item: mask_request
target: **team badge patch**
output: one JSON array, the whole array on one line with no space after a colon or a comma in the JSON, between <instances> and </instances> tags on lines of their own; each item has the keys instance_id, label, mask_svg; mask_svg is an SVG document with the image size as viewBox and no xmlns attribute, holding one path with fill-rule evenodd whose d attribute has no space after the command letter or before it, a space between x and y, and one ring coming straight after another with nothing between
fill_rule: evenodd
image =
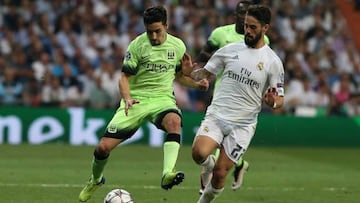
<instances>
[{"instance_id":1,"label":"team badge patch","mask_svg":"<svg viewBox=\"0 0 360 203\"><path fill-rule=\"evenodd\" d=\"M116 133L117 131L117 130L116 126L112 125L108 127L107 130L109 133Z\"/></svg>"},{"instance_id":2,"label":"team badge patch","mask_svg":"<svg viewBox=\"0 0 360 203\"><path fill-rule=\"evenodd\" d=\"M257 65L258 70L260 70L261 71L264 67L264 63L263 62L259 62Z\"/></svg>"},{"instance_id":3,"label":"team badge patch","mask_svg":"<svg viewBox=\"0 0 360 203\"><path fill-rule=\"evenodd\" d=\"M168 54L167 58L170 59L168 60L175 59L175 51L173 50L168 50L167 56Z\"/></svg>"}]
</instances>

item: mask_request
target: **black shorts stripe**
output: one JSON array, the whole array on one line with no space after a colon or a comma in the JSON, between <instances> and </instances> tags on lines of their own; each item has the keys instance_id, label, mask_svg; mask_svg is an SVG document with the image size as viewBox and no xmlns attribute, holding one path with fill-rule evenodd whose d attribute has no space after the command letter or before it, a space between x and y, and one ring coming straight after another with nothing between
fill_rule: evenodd
<instances>
[{"instance_id":1,"label":"black shorts stripe","mask_svg":"<svg viewBox=\"0 0 360 203\"><path fill-rule=\"evenodd\" d=\"M138 129L125 129L121 130L117 130L116 132L112 133L108 132L108 130L105 131L104 137L114 138L117 139L121 139L125 140L128 139L134 135L137 130Z\"/></svg>"}]
</instances>

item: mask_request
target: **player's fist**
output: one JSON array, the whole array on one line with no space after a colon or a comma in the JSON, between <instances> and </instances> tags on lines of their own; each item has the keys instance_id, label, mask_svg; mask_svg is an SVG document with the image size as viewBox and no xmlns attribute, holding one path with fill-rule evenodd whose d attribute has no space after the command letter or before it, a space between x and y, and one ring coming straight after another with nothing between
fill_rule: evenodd
<instances>
[{"instance_id":1,"label":"player's fist","mask_svg":"<svg viewBox=\"0 0 360 203\"><path fill-rule=\"evenodd\" d=\"M277 93L276 88L271 87L271 88L268 89L264 96L264 102L269 106L274 108L275 100L275 99L277 95Z\"/></svg>"},{"instance_id":2,"label":"player's fist","mask_svg":"<svg viewBox=\"0 0 360 203\"><path fill-rule=\"evenodd\" d=\"M181 60L182 68L182 73L187 76L191 76L190 75L194 68L197 64L198 63L192 63L192 61L191 57L188 53L184 53L184 55Z\"/></svg>"}]
</instances>

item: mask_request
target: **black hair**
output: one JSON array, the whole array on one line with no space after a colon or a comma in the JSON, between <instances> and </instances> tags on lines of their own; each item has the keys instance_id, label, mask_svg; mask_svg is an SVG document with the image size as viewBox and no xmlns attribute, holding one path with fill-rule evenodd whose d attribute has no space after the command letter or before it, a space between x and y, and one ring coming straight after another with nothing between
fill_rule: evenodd
<instances>
[{"instance_id":1,"label":"black hair","mask_svg":"<svg viewBox=\"0 0 360 203\"><path fill-rule=\"evenodd\" d=\"M161 23L166 24L167 22L167 13L166 9L162 6L155 6L153 7L147 8L144 12L143 17L144 23L145 25L154 23L159 22L163 22Z\"/></svg>"},{"instance_id":2,"label":"black hair","mask_svg":"<svg viewBox=\"0 0 360 203\"><path fill-rule=\"evenodd\" d=\"M270 8L264 5L260 5L261 4L257 5L250 5L247 11L247 15L252 16L258 20L262 25L269 24L270 24L271 20L271 12Z\"/></svg>"},{"instance_id":3,"label":"black hair","mask_svg":"<svg viewBox=\"0 0 360 203\"><path fill-rule=\"evenodd\" d=\"M241 0L237 3L235 11L236 15L237 13L241 14L245 14L249 6L254 4L255 3L251 0Z\"/></svg>"}]
</instances>

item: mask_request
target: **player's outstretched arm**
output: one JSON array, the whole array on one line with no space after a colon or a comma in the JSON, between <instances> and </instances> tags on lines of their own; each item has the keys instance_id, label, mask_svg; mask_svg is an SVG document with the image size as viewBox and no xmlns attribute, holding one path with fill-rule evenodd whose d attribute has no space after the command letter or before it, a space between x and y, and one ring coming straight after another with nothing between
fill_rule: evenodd
<instances>
[{"instance_id":1,"label":"player's outstretched arm","mask_svg":"<svg viewBox=\"0 0 360 203\"><path fill-rule=\"evenodd\" d=\"M207 91L209 87L209 81L206 79L201 80L197 81L196 81L190 77L185 75L184 75L181 71L176 74L176 81L177 81L182 85L192 88L201 89L199 90Z\"/></svg>"},{"instance_id":2,"label":"player's outstretched arm","mask_svg":"<svg viewBox=\"0 0 360 203\"><path fill-rule=\"evenodd\" d=\"M184 53L184 55L181 60L181 70L182 74L186 76L190 76L190 74L194 69L197 65L197 63L192 63L192 60L190 54L186 53Z\"/></svg>"},{"instance_id":3,"label":"player's outstretched arm","mask_svg":"<svg viewBox=\"0 0 360 203\"><path fill-rule=\"evenodd\" d=\"M210 72L204 68L198 68L200 69L195 69L191 72L190 77L194 79L195 81L199 81L205 79L209 80L213 80L215 78L213 73Z\"/></svg>"},{"instance_id":4,"label":"player's outstretched arm","mask_svg":"<svg viewBox=\"0 0 360 203\"><path fill-rule=\"evenodd\" d=\"M181 61L182 66L182 70L181 71L184 76L186 76L190 77L196 81L199 81L205 79L209 80L214 78L211 76L213 75L212 73L203 68L199 68L197 67L197 63L192 63L191 56L187 53L185 53Z\"/></svg>"}]
</instances>

